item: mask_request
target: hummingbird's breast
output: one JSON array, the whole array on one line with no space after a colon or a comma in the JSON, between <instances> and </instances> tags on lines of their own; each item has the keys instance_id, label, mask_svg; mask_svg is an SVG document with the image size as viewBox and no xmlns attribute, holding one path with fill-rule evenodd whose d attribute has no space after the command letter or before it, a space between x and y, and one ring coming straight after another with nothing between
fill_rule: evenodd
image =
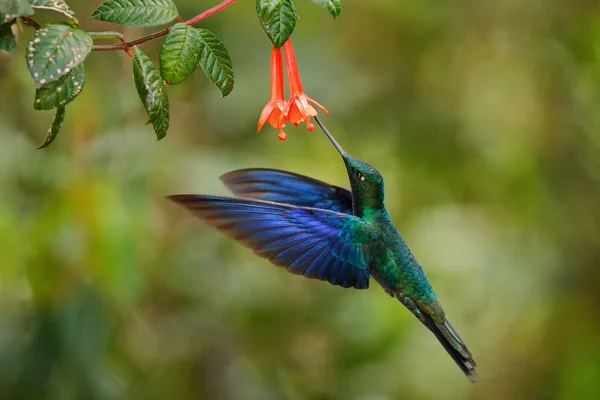
<instances>
[{"instance_id":1,"label":"hummingbird's breast","mask_svg":"<svg viewBox=\"0 0 600 400\"><path fill-rule=\"evenodd\" d=\"M382 228L382 237L380 243L374 248L372 262L370 268L371 276L388 292L393 291L395 295L400 294L416 299L420 299L427 303L438 300L423 269L394 225L390 224Z\"/></svg>"}]
</instances>

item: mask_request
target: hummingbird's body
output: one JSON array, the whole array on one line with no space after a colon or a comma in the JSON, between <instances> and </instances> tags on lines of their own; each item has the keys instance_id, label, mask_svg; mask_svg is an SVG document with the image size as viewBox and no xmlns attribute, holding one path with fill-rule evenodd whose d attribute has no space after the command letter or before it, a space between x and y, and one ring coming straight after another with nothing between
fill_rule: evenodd
<instances>
[{"instance_id":1,"label":"hummingbird's body","mask_svg":"<svg viewBox=\"0 0 600 400\"><path fill-rule=\"evenodd\" d=\"M384 184L380 173L369 165L351 157L344 152L316 117L318 123L341 154L349 175L352 192L304 176L282 171L265 169L250 169L234 171L220 178L239 198L232 198L198 195L178 195L169 197L194 212L199 217L252 249L258 254L296 274L328 281L334 285L367 289L371 275L389 295L396 298L405 306L434 334L464 373L473 381L475 376L475 363L471 354L449 322L424 272L391 220L384 204Z\"/></svg>"}]
</instances>

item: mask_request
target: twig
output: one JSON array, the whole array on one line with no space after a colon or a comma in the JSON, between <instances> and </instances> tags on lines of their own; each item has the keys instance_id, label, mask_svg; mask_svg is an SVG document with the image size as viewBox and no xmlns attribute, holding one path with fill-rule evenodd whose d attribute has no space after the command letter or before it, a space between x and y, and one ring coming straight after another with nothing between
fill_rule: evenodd
<instances>
[{"instance_id":1,"label":"twig","mask_svg":"<svg viewBox=\"0 0 600 400\"><path fill-rule=\"evenodd\" d=\"M226 0L221 3L191 19L185 22L188 25L193 25L212 15L221 10L234 3L237 0Z\"/></svg>"},{"instance_id":2,"label":"twig","mask_svg":"<svg viewBox=\"0 0 600 400\"><path fill-rule=\"evenodd\" d=\"M105 51L126 50L130 47L149 41L154 39L168 34L171 28L170 27L164 29L142 37L129 41L111 45L95 45L92 47L92 51Z\"/></svg>"},{"instance_id":3,"label":"twig","mask_svg":"<svg viewBox=\"0 0 600 400\"><path fill-rule=\"evenodd\" d=\"M32 18L30 17L25 16L20 19L27 25L37 30L40 29L41 25Z\"/></svg>"}]
</instances>

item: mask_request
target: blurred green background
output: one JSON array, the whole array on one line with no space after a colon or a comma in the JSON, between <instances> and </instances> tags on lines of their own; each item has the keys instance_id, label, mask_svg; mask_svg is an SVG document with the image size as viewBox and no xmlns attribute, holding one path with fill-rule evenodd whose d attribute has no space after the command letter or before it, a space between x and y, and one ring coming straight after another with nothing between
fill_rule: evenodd
<instances>
[{"instance_id":1,"label":"blurred green background","mask_svg":"<svg viewBox=\"0 0 600 400\"><path fill-rule=\"evenodd\" d=\"M209 400L332 399L371 400L414 399L599 399L600 390L600 5L588 0L433 1L429 0L343 1L343 12L336 21L308 1L296 0L301 20L293 36L305 91L327 107L332 115L322 118L349 153L376 166L385 177L389 212L429 276L447 312L478 361L479 382L470 384L435 339L417 320L373 283L368 291L346 290L286 273L210 228L163 198L170 193L227 194L217 176L236 168L279 167L347 187L344 166L323 134L289 127L287 142L279 142L270 126L255 133L257 119L268 98L270 44L256 17L254 1L241 1L198 25L215 31L228 46L237 76L233 93L222 100L200 70L182 85L169 88L172 124L168 136L157 144L135 92L129 59L122 53L92 53L86 62L87 83L81 96L67 108L67 121L55 144L37 152L53 113L32 111L34 85L25 67L23 50L13 57L0 53L0 399L205 399ZM85 20L100 1L69 1L88 30L114 29L114 25ZM208 1L176 0L184 19L217 3ZM160 40L142 46L155 60ZM143 30L126 29L127 38L139 37ZM61 19L40 11L38 20ZM19 39L23 48L31 29Z\"/></svg>"}]
</instances>

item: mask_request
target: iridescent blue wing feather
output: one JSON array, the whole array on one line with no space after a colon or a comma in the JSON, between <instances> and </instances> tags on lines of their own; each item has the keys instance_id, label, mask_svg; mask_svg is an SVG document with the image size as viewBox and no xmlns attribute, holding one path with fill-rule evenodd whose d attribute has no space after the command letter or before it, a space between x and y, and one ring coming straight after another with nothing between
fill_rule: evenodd
<instances>
[{"instance_id":1,"label":"iridescent blue wing feather","mask_svg":"<svg viewBox=\"0 0 600 400\"><path fill-rule=\"evenodd\" d=\"M175 195L168 198L187 208L198 217L255 251L259 255L270 260L274 264L285 267L292 273L329 282L334 285L364 289L368 288L369 276L368 264L370 260L369 247L376 239L376 235L365 222L356 217L331 211L298 207L257 200L220 197L200 195Z\"/></svg>"},{"instance_id":2,"label":"iridescent blue wing feather","mask_svg":"<svg viewBox=\"0 0 600 400\"><path fill-rule=\"evenodd\" d=\"M298 206L324 209L352 215L352 196L351 191L304 176L284 171L268 169L243 169L230 172L220 177L222 181L236 196L287 204Z\"/></svg>"}]
</instances>

